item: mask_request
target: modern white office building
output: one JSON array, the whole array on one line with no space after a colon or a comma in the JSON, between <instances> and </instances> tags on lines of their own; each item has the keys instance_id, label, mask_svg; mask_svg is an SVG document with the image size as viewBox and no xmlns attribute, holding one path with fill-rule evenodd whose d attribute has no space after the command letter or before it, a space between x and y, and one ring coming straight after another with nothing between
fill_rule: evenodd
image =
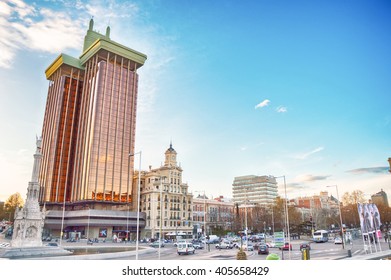
<instances>
[{"instance_id":1,"label":"modern white office building","mask_svg":"<svg viewBox=\"0 0 391 280\"><path fill-rule=\"evenodd\" d=\"M265 205L272 204L275 200L278 195L278 190L276 178L272 176L264 176L248 175L244 176L235 177L233 184L233 200L234 204L241 206L246 205Z\"/></svg>"}]
</instances>

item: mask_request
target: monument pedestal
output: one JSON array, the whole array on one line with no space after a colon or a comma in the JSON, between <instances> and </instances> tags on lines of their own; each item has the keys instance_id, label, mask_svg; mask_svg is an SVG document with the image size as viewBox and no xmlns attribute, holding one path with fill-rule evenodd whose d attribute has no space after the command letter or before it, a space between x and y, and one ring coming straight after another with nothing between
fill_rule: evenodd
<instances>
[{"instance_id":1,"label":"monument pedestal","mask_svg":"<svg viewBox=\"0 0 391 280\"><path fill-rule=\"evenodd\" d=\"M62 247L41 246L39 247L11 247L4 250L3 254L0 254L0 258L6 258L10 259L25 258L45 257L62 256L70 255L73 253L69 251L62 248Z\"/></svg>"}]
</instances>

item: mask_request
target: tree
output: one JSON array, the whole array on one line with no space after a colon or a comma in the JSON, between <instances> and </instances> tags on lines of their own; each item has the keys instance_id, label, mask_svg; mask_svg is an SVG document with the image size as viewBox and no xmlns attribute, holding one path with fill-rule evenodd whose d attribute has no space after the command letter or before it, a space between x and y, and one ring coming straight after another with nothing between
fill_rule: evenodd
<instances>
[{"instance_id":1,"label":"tree","mask_svg":"<svg viewBox=\"0 0 391 280\"><path fill-rule=\"evenodd\" d=\"M366 201L364 194L361 190L354 190L351 194L348 192L344 193L344 194L342 197L342 201L343 205L355 204L360 203L365 203Z\"/></svg>"},{"instance_id":2,"label":"tree","mask_svg":"<svg viewBox=\"0 0 391 280\"><path fill-rule=\"evenodd\" d=\"M15 193L8 198L4 205L4 207L5 213L9 215L10 221L14 222L14 214L16 209L19 208L23 207L24 203L24 201L19 193Z\"/></svg>"}]
</instances>

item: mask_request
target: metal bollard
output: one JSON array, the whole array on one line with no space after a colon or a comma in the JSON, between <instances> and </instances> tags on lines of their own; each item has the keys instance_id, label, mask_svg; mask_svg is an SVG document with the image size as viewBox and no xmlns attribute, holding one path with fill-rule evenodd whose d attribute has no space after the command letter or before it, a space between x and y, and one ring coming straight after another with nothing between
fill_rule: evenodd
<instances>
[{"instance_id":1,"label":"metal bollard","mask_svg":"<svg viewBox=\"0 0 391 280\"><path fill-rule=\"evenodd\" d=\"M352 254L351 249L349 249L347 250L348 256L348 257L352 257Z\"/></svg>"},{"instance_id":2,"label":"metal bollard","mask_svg":"<svg viewBox=\"0 0 391 280\"><path fill-rule=\"evenodd\" d=\"M308 260L310 259L310 255L309 248L305 248L303 249L302 250L302 260Z\"/></svg>"}]
</instances>

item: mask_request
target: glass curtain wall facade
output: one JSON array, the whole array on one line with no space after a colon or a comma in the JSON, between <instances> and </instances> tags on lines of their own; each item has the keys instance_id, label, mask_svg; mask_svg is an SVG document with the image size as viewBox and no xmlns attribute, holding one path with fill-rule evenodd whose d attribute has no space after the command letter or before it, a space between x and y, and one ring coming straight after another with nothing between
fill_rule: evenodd
<instances>
[{"instance_id":1,"label":"glass curtain wall facade","mask_svg":"<svg viewBox=\"0 0 391 280\"><path fill-rule=\"evenodd\" d=\"M63 66L51 77L47 99L42 134L42 150L43 158L41 166L39 179L41 188L40 199L42 201L60 202L64 200L66 190L70 190L73 176L73 159L75 152L75 145L78 133L78 127L79 117L77 113L80 109L80 98L82 93L83 83L83 77L81 69L79 69L67 66Z\"/></svg>"},{"instance_id":2,"label":"glass curtain wall facade","mask_svg":"<svg viewBox=\"0 0 391 280\"><path fill-rule=\"evenodd\" d=\"M50 80L42 133L42 141L43 155L39 179L41 188L40 203L53 204L87 202L116 204L130 203L132 199L133 158L128 155L134 153L138 79L137 69L143 65L146 56L110 40L108 28L105 35L92 31L93 20L85 38L83 55L78 59L63 54L58 57L46 71L46 77Z\"/></svg>"},{"instance_id":3,"label":"glass curtain wall facade","mask_svg":"<svg viewBox=\"0 0 391 280\"><path fill-rule=\"evenodd\" d=\"M129 155L134 153L137 86L137 76L129 61L124 65L124 58L114 55L111 62L109 52L106 59L100 61L98 56L88 62L86 74L88 86L84 89L88 94L84 94L82 102L82 114L76 152L75 171L75 176L73 180L73 190L71 194L71 200L90 200L120 202L131 202L131 188L133 164Z\"/></svg>"}]
</instances>

